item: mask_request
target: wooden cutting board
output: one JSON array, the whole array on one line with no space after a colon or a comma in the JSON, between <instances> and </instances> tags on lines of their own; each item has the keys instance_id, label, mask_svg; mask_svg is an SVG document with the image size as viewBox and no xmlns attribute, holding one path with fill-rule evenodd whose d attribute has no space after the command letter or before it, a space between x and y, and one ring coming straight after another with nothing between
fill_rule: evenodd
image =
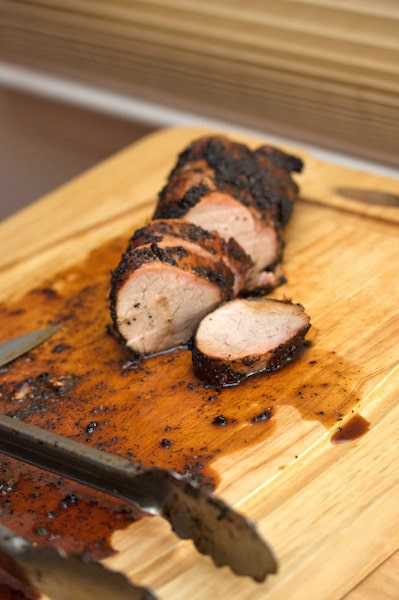
<instances>
[{"instance_id":1,"label":"wooden cutting board","mask_svg":"<svg viewBox=\"0 0 399 600\"><path fill-rule=\"evenodd\" d=\"M311 346L299 360L292 375L309 370L324 389L323 409L329 404L330 418L322 419L315 396L309 409L307 392L298 389L298 403L281 401L273 413L274 431L231 453L224 454L211 466L221 479L216 492L257 523L258 528L273 547L279 562L279 573L261 585L232 575L227 569L216 569L208 558L200 556L188 542L178 541L161 519L145 519L113 535L113 543L119 553L105 561L113 568L125 571L136 582L153 588L161 598L199 598L340 599L399 548L399 417L398 392L399 322L397 309L399 294L399 207L393 195L399 195L399 182L317 161L300 150L294 150L306 160L305 174L299 178L302 194L286 233L285 265L288 284L274 292L275 297L289 297L303 304L312 318ZM0 225L0 301L7 305L60 270L81 263L91 251L114 236L127 235L151 216L159 191L180 150L192 140L206 131L192 128L176 128L153 133ZM347 443L331 444L331 436L357 413L370 422L370 431ZM259 398L266 397L272 380L258 376L253 385L236 388L231 397L254 401L254 410L261 407ZM367 191L370 199L380 202L383 194L390 194L390 206L345 199L337 190L344 188ZM240 430L251 432L256 425L245 422ZM246 142L256 146L259 142L242 138Z\"/></svg>"}]
</instances>

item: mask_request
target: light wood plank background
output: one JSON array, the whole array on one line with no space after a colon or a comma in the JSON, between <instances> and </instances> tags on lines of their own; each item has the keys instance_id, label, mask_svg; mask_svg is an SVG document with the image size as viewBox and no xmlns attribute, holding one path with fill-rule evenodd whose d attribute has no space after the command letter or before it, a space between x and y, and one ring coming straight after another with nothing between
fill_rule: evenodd
<instances>
[{"instance_id":1,"label":"light wood plank background","mask_svg":"<svg viewBox=\"0 0 399 600\"><path fill-rule=\"evenodd\" d=\"M336 149L395 165L399 165L399 100L399 6L396 0L352 0L332 2L328 0L202 0L118 0L111 2L103 0L0 0L0 57L85 82L97 83L105 87L164 104Z\"/></svg>"}]
</instances>

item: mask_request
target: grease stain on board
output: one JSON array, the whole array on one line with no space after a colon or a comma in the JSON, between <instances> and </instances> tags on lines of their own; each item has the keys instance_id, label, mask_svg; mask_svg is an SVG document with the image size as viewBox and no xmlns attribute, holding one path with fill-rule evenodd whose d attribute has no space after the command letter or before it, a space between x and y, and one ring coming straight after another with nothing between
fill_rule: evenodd
<instances>
[{"instance_id":1,"label":"grease stain on board","mask_svg":"<svg viewBox=\"0 0 399 600\"><path fill-rule=\"evenodd\" d=\"M279 407L286 405L294 406L305 420L319 421L329 428L356 407L359 397L358 381L362 379L359 370L334 352L322 350L316 344L304 350L299 359L277 372L252 378L234 388L211 390L196 379L192 372L190 351L180 350L150 358L138 366L128 360L123 350L107 331L109 321L108 298L110 271L117 263L126 241L118 239L105 244L92 253L85 262L60 274L11 305L3 306L0 316L0 331L5 339L55 323L61 323L62 327L50 340L0 371L0 411L76 440L130 459L147 467L158 466L191 476L202 484L216 487L219 479L211 464L220 457L269 440L272 445L277 421L281 430ZM53 543L67 550L101 558L113 552L108 541L114 530L124 528L142 516L139 510L80 485L13 460L3 457L2 462L8 481L0 481L0 509L2 522L17 533L38 544Z\"/></svg>"}]
</instances>

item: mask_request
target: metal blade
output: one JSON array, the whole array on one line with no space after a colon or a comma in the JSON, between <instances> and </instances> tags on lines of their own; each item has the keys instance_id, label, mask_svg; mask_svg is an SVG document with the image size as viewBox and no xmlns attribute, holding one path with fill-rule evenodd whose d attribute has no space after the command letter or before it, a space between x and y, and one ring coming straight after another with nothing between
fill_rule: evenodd
<instances>
[{"instance_id":1,"label":"metal blade","mask_svg":"<svg viewBox=\"0 0 399 600\"><path fill-rule=\"evenodd\" d=\"M5 365L15 359L42 343L54 334L60 328L59 324L53 326L32 332L4 342L0 344L0 367Z\"/></svg>"},{"instance_id":2,"label":"metal blade","mask_svg":"<svg viewBox=\"0 0 399 600\"><path fill-rule=\"evenodd\" d=\"M337 187L334 191L338 194L349 199L368 204L383 206L399 207L399 195L379 190L369 189L365 189L354 187L343 187Z\"/></svg>"},{"instance_id":3,"label":"metal blade","mask_svg":"<svg viewBox=\"0 0 399 600\"><path fill-rule=\"evenodd\" d=\"M34 547L25 539L16 535L7 528L0 524L0 564L11 576L28 583L37 590L47 595L53 600L105 600L113 599L118 600L152 600L156 597L147 589L133 585L124 575L110 570L101 564L94 562L85 562L80 556L67 554L59 549L48 546L41 548Z\"/></svg>"},{"instance_id":4,"label":"metal blade","mask_svg":"<svg viewBox=\"0 0 399 600\"><path fill-rule=\"evenodd\" d=\"M263 581L267 575L276 572L277 564L272 552L249 521L207 490L176 474L162 469L144 469L127 460L54 434L4 415L0 415L0 450L13 457L62 475L135 504L152 514L158 514L167 519L178 536L184 539L191 538L200 552L211 556L217 566L227 565L237 574L250 576L257 581Z\"/></svg>"}]
</instances>

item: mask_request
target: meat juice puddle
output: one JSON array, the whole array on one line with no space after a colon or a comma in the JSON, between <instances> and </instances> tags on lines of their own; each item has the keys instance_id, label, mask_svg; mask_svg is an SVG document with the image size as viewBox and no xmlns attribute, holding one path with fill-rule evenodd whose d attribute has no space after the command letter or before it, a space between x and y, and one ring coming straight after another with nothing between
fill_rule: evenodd
<instances>
[{"instance_id":1,"label":"meat juice puddle","mask_svg":"<svg viewBox=\"0 0 399 600\"><path fill-rule=\"evenodd\" d=\"M125 240L113 240L93 252L85 262L58 275L13 304L1 307L0 328L5 339L55 323L61 323L61 329L46 343L0 370L0 411L81 442L128 458L147 467L158 466L189 475L202 484L217 487L218 477L210 465L219 457L273 438L281 405L294 406L305 420L319 421L330 429L335 423L337 432L341 420L355 410L360 396L355 384L359 379L359 370L336 354L318 349L317 344L305 350L298 360L273 374L257 376L236 387L219 390L208 388L196 379L191 370L191 354L185 349L147 359L136 369L128 361L123 350L107 331L110 270L115 267L125 246ZM122 529L143 516L140 510L94 490L4 456L0 455L0 514L2 523L38 545L53 544L69 552L85 553L92 558L100 559L111 554L110 536L115 530Z\"/></svg>"}]
</instances>

